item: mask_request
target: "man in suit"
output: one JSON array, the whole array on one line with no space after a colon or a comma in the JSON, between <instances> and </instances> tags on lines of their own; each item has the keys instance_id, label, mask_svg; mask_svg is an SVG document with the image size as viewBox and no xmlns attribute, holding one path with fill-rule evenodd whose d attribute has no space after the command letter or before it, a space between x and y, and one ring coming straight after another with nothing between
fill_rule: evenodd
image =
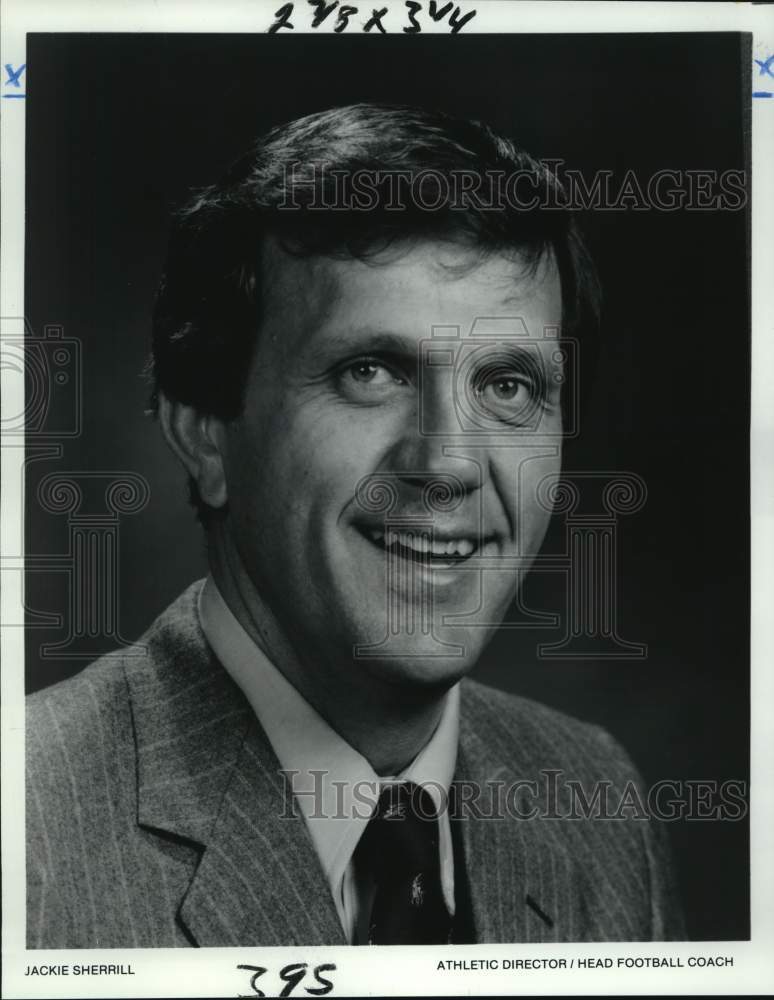
<instances>
[{"instance_id":1,"label":"man in suit","mask_svg":"<svg viewBox=\"0 0 774 1000\"><path fill-rule=\"evenodd\" d=\"M27 923L29 947L194 946L670 939L682 935L663 837L637 806L638 775L620 747L602 730L467 679L542 542L550 514L546 489L558 476L569 370L565 339L577 335L592 353L595 307L594 273L570 215L556 203L556 183L544 167L484 126L414 109L361 105L311 115L269 132L219 183L199 192L178 216L154 317L153 400L165 438L188 474L191 496L206 534L210 576L187 589L133 648L105 657L70 680L31 697L28 716ZM599 792L622 805L598 816Z\"/></svg>"}]
</instances>

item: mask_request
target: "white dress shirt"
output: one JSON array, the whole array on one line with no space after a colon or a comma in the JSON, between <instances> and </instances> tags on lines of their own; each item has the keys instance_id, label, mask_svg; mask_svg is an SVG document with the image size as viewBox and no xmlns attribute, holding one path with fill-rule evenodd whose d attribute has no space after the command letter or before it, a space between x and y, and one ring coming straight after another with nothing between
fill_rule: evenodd
<instances>
[{"instance_id":1,"label":"white dress shirt","mask_svg":"<svg viewBox=\"0 0 774 1000\"><path fill-rule=\"evenodd\" d=\"M382 785L399 780L409 780L426 788L439 812L440 873L444 899L451 916L454 912L454 866L448 811L445 807L456 762L459 722L459 690L457 684L447 693L439 723L428 743L408 767L396 776L378 777L366 759L338 735L282 674L246 632L226 604L212 577L208 577L199 596L199 614L203 631L216 656L249 701L274 750L282 770L290 773L296 802L307 823L311 838L327 879L345 935L350 943L365 941L373 889L356 878L352 855L368 822Z\"/></svg>"}]
</instances>

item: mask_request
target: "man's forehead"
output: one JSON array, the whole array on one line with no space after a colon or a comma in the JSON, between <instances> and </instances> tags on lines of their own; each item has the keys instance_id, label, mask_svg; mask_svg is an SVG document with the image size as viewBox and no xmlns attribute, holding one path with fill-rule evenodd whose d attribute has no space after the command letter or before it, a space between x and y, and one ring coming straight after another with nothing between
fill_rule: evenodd
<instances>
[{"instance_id":1,"label":"man's forehead","mask_svg":"<svg viewBox=\"0 0 774 1000\"><path fill-rule=\"evenodd\" d=\"M286 321L290 313L302 322L306 319L314 319L318 324L328 317L339 298L341 283L335 267L331 266L334 262L324 256L294 254L283 249L274 238L269 237L264 244L261 257L263 313L263 322L274 320Z\"/></svg>"},{"instance_id":2,"label":"man's forehead","mask_svg":"<svg viewBox=\"0 0 774 1000\"><path fill-rule=\"evenodd\" d=\"M400 242L361 259L350 256L299 255L287 252L274 240L268 240L263 253L264 324L271 329L273 340L280 324L283 337L295 347L315 334L337 336L351 325L368 325L369 316L397 322L408 298L420 297L422 310L437 314L438 324L453 322L456 315L469 333L473 303L487 307L486 315L476 318L474 334L492 326L506 337L516 318L541 303L557 316L561 306L558 272L552 255L547 253L534 263L517 253L483 252L478 248L443 241Z\"/></svg>"}]
</instances>

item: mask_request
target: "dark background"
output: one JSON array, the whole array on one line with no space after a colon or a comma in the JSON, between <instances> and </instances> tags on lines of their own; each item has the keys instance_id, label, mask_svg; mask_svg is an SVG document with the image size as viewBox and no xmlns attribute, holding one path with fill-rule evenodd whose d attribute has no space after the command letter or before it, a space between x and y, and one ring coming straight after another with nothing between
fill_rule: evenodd
<instances>
[{"instance_id":1,"label":"dark background","mask_svg":"<svg viewBox=\"0 0 774 1000\"><path fill-rule=\"evenodd\" d=\"M132 470L149 480L152 495L145 510L122 519L120 539L120 634L134 639L187 584L205 572L202 538L186 503L183 478L145 412L147 388L140 375L148 349L150 308L165 251L168 212L192 186L208 184L269 125L333 105L371 99L423 104L486 120L539 157L561 158L590 180L595 170L635 171L644 181L658 169L746 169L747 56L746 41L735 35L459 36L454 37L34 35L28 37L26 314L36 336L52 323L83 343L83 433L65 443L63 459L29 464L26 549L33 554L63 553L68 545L66 518L44 513L34 498L42 475L60 470ZM631 470L648 483L645 510L620 522L620 635L649 646L643 661L544 661L536 655L536 643L557 638L546 630L502 631L482 659L478 679L527 695L605 726L624 743L649 783L661 779L749 779L748 416L749 345L747 212L586 212L582 220L601 272L605 295L603 350L595 393L580 441L568 448L568 464L580 469ZM732 939L749 937L749 854L746 822L679 821L670 826L691 938ZM67 677L86 662L40 657L40 645L63 638L64 630L28 628L27 683L30 691ZM65 612L68 604L64 573L28 574L27 606L39 611ZM561 576L536 576L529 593L532 605L558 611L563 606ZM546 544L561 544L558 527Z\"/></svg>"}]
</instances>

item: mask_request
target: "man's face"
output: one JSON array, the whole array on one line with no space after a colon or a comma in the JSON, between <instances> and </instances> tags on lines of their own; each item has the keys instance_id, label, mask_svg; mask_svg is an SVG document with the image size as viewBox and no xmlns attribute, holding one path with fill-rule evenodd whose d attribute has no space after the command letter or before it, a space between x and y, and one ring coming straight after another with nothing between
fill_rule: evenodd
<instances>
[{"instance_id":1,"label":"man's face","mask_svg":"<svg viewBox=\"0 0 774 1000\"><path fill-rule=\"evenodd\" d=\"M562 317L559 279L550 261L530 275L521 261L503 255L479 256L475 251L450 243L422 242L366 261L291 258L274 247L270 259L269 301L248 376L243 415L227 427L226 473L229 509L227 527L259 601L268 606L301 662L311 669L367 671L389 681L447 686L471 668L513 598L524 572L541 544L550 514L537 495L537 484L560 466L562 365L555 337Z\"/></svg>"}]
</instances>

